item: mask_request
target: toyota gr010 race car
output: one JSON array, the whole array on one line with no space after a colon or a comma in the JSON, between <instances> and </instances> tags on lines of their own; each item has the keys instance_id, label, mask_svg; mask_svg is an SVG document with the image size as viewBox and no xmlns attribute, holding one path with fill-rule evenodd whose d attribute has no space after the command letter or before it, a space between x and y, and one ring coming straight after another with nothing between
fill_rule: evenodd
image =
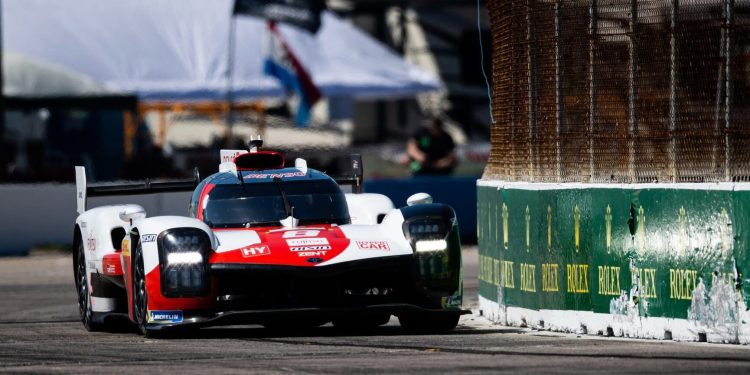
<instances>
[{"instance_id":1,"label":"toyota gr010 race car","mask_svg":"<svg viewBox=\"0 0 750 375\"><path fill-rule=\"evenodd\" d=\"M250 150L223 150L219 171L200 182L198 176L192 181L146 182L140 184L87 186L84 167L76 167L77 203L79 214L76 220L74 238L74 270L81 319L87 330L103 330L125 317L136 324L141 333L150 337L166 328L228 324L260 324L273 327L315 326L330 322L337 326L374 326L386 323L394 314L405 329L424 331L448 330L456 326L462 311L461 249L455 213L451 207L433 202L424 192L411 197L408 206L397 208L383 195L361 193L361 159L353 157L353 175L338 181L297 159L293 167L284 167L284 157L277 152L260 150L261 141L252 141ZM133 204L111 205L86 209L87 197L181 191L193 190L188 217L172 216L148 217L143 207ZM343 193L338 183L352 183L354 193Z\"/></svg>"}]
</instances>

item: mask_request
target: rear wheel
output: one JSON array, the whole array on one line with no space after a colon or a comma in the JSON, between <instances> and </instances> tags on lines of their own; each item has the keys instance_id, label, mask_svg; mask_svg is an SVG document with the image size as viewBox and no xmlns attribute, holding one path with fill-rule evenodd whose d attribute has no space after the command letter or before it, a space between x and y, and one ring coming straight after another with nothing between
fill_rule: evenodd
<instances>
[{"instance_id":1,"label":"rear wheel","mask_svg":"<svg viewBox=\"0 0 750 375\"><path fill-rule=\"evenodd\" d=\"M399 321L402 328L409 332L426 333L431 333L442 332L454 329L457 326L460 316L459 314L442 313L443 314L409 314L399 315Z\"/></svg>"},{"instance_id":2,"label":"rear wheel","mask_svg":"<svg viewBox=\"0 0 750 375\"><path fill-rule=\"evenodd\" d=\"M88 280L87 267L85 256L85 252L82 241L79 242L74 255L74 273L78 299L79 312L81 320L85 328L89 331L95 331L102 330L105 326L101 323L93 322L93 312L91 304L91 298Z\"/></svg>"}]
</instances>

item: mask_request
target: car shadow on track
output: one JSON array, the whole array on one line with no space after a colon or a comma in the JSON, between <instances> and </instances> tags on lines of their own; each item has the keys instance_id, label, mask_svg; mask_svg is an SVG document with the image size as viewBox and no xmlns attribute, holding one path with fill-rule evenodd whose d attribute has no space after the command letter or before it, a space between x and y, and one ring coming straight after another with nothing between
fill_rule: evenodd
<instances>
[{"instance_id":1,"label":"car shadow on track","mask_svg":"<svg viewBox=\"0 0 750 375\"><path fill-rule=\"evenodd\" d=\"M186 339L258 339L281 338L318 337L345 337L356 336L361 337L382 336L413 336L436 335L477 335L505 333L517 333L526 332L522 329L510 328L485 328L479 329L471 327L459 327L453 330L438 332L412 332L406 331L397 325L393 325L365 328L340 328L328 325L320 327L305 327L275 328L271 329L260 326L231 326L169 331L163 332L158 338L175 340Z\"/></svg>"}]
</instances>

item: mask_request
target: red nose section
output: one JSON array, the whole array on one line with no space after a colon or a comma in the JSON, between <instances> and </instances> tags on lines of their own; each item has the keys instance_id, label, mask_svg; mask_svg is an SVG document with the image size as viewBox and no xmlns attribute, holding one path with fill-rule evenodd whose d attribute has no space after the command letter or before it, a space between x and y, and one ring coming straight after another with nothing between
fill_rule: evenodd
<instances>
[{"instance_id":1,"label":"red nose section","mask_svg":"<svg viewBox=\"0 0 750 375\"><path fill-rule=\"evenodd\" d=\"M289 229L279 229L255 230L262 242L258 244L252 244L228 251L213 254L209 263L256 264L298 266L314 266L334 258L346 249L350 245L350 240L346 238L340 228L327 226L318 226ZM246 229L236 229L241 231Z\"/></svg>"}]
</instances>

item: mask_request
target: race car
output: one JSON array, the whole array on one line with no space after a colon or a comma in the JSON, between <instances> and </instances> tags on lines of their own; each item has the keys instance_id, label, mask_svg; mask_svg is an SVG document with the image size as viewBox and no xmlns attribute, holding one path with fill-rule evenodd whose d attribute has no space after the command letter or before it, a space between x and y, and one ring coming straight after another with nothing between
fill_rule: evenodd
<instances>
[{"instance_id":1,"label":"race car","mask_svg":"<svg viewBox=\"0 0 750 375\"><path fill-rule=\"evenodd\" d=\"M389 197L362 192L362 158L353 154L351 177L335 179L309 167L302 158L287 168L282 153L262 149L262 140L250 140L248 150L221 150L219 171L201 181L197 172L192 180L87 186L85 168L76 166L77 218L75 223L73 261L80 316L84 327L90 331L111 329L125 319L135 324L142 335L150 337L181 328L231 324L257 324L276 328L314 326L330 323L339 327L371 327L386 324L394 314L405 329L416 331L441 331L455 328L460 315L470 312L462 309L462 262L458 227L454 210L445 204L433 203L429 195L421 192L409 198L407 207L395 208ZM86 209L88 196L144 194L192 190L188 216L148 216L142 206L132 204L110 205ZM343 193L341 186L351 185L352 193Z\"/></svg>"}]
</instances>

